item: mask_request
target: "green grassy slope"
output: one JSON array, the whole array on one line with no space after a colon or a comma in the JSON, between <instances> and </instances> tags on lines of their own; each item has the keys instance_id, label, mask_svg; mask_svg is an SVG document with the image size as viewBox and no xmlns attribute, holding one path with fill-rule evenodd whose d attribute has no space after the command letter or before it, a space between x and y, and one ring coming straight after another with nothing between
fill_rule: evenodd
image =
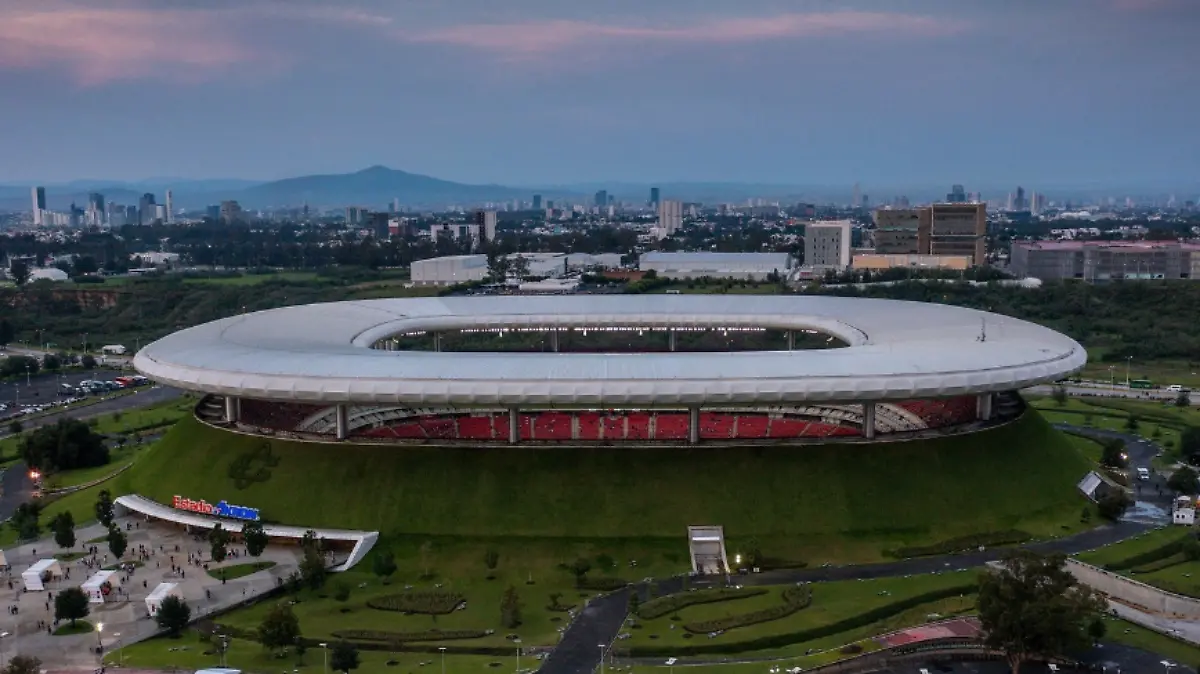
<instances>
[{"instance_id":1,"label":"green grassy slope","mask_svg":"<svg viewBox=\"0 0 1200 674\"><path fill-rule=\"evenodd\" d=\"M688 524L720 523L731 536L787 537L828 534L925 540L968 533L1019 527L1036 534L1057 533L1059 523L1077 515L1083 503L1073 487L1089 466L1070 442L1034 413L999 429L963 437L890 444L706 449L520 448L460 449L308 444L235 435L186 418L136 464L121 482L134 491L166 503L175 494L261 508L266 519L301 525L373 529L392 534L436 534L475 537L500 535L550 537L679 537ZM280 460L267 479L238 490L229 474L229 464L268 442Z\"/></svg>"}]
</instances>

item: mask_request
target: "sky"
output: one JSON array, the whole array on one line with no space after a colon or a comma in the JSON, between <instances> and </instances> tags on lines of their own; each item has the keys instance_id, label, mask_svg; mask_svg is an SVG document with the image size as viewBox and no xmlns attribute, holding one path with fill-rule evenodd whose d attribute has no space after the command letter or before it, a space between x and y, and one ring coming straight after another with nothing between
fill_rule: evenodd
<instances>
[{"instance_id":1,"label":"sky","mask_svg":"<svg viewBox=\"0 0 1200 674\"><path fill-rule=\"evenodd\" d=\"M1173 185L1200 186L1200 0L457 0L0 0L0 184L86 179L135 180L156 177L273 179L307 174L349 172L377 164L464 182L538 186L590 182L713 181L824 185L1013 185Z\"/></svg>"}]
</instances>

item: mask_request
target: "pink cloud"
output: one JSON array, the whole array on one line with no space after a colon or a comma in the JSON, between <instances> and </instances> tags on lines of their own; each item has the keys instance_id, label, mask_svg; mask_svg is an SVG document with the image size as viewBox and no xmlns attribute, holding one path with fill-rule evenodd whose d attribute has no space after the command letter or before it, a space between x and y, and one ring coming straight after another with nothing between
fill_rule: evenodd
<instances>
[{"instance_id":1,"label":"pink cloud","mask_svg":"<svg viewBox=\"0 0 1200 674\"><path fill-rule=\"evenodd\" d=\"M1112 6L1116 9L1124 11L1148 11L1178 7L1184 3L1179 0L1110 0Z\"/></svg>"},{"instance_id":2,"label":"pink cloud","mask_svg":"<svg viewBox=\"0 0 1200 674\"><path fill-rule=\"evenodd\" d=\"M406 37L409 41L467 47L496 52L513 57L526 57L550 53L577 46L610 42L654 41L661 43L729 44L870 32L928 36L955 33L968 27L962 21L892 13L841 11L816 13L796 13L754 18L723 18L679 26L644 26L609 24L567 20L555 20L502 24L473 24L448 27Z\"/></svg>"},{"instance_id":3,"label":"pink cloud","mask_svg":"<svg viewBox=\"0 0 1200 674\"><path fill-rule=\"evenodd\" d=\"M94 9L39 1L16 7L0 6L0 69L27 69L55 66L65 68L80 84L88 86L159 75L185 79L228 68L252 59L255 54L226 35L209 15L200 12L143 10L130 8Z\"/></svg>"}]
</instances>

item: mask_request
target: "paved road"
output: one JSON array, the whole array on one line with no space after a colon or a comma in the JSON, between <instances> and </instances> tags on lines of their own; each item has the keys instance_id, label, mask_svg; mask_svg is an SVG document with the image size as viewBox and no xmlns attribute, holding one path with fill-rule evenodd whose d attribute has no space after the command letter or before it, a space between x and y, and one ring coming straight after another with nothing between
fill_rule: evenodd
<instances>
[{"instance_id":1,"label":"paved road","mask_svg":"<svg viewBox=\"0 0 1200 674\"><path fill-rule=\"evenodd\" d=\"M1096 397L1125 398L1145 401L1174 402L1179 394L1159 389L1128 389L1121 384L1114 387L1103 385L1067 385L1063 388L1070 396L1085 397ZM1033 386L1024 390L1039 395L1052 395L1054 386ZM1200 393L1194 392L1189 394L1191 406L1200 406Z\"/></svg>"},{"instance_id":2,"label":"paved road","mask_svg":"<svg viewBox=\"0 0 1200 674\"><path fill-rule=\"evenodd\" d=\"M583 608L569 627L563 638L550 654L539 669L539 674L587 674L597 669L601 656L601 645L607 648L614 640L626 618L630 588L595 599Z\"/></svg>"}]
</instances>

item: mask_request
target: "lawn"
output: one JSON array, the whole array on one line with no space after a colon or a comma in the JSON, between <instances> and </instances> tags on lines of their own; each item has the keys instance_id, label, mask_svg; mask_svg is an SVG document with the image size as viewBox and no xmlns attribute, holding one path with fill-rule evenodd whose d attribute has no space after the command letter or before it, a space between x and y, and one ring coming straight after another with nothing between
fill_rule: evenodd
<instances>
[{"instance_id":1,"label":"lawn","mask_svg":"<svg viewBox=\"0 0 1200 674\"><path fill-rule=\"evenodd\" d=\"M209 568L206 573L214 578L224 580L232 580L240 578L274 567L277 562L269 561L259 561L261 562L246 563L216 568Z\"/></svg>"},{"instance_id":2,"label":"lawn","mask_svg":"<svg viewBox=\"0 0 1200 674\"><path fill-rule=\"evenodd\" d=\"M305 272L289 271L264 274L245 274L236 276L209 278L185 278L183 283L230 286L241 286L256 285L272 281L284 281L300 283L313 282L318 281L318 274L314 272Z\"/></svg>"},{"instance_id":3,"label":"lawn","mask_svg":"<svg viewBox=\"0 0 1200 674\"><path fill-rule=\"evenodd\" d=\"M119 663L130 668L172 670L194 670L221 665L211 644L201 641L194 631L177 639L158 638L109 652L105 657L105 664L112 665ZM226 654L226 666L249 672L269 672L290 671L294 668L314 673L327 672L322 648L309 648L301 665L294 654L279 658L266 653L259 643L233 638ZM390 654L378 651L360 651L360 665L353 674L415 674L421 671L438 674L442 662L437 654ZM446 673L451 674L507 674L516 668L516 650L514 646L513 656L501 657L454 655L445 656ZM521 670L534 670L540 664L531 657L521 657ZM389 667L386 663L392 659L397 663Z\"/></svg>"},{"instance_id":4,"label":"lawn","mask_svg":"<svg viewBox=\"0 0 1200 674\"><path fill-rule=\"evenodd\" d=\"M812 588L812 605L782 619L729 630L712 639L704 635L688 636L682 625L690 622L722 618L768 608L782 603L780 596L783 588L773 586L768 594L733 601L696 605L682 609L675 613L682 620L674 621L670 615L652 620L640 621L642 628L630 630L631 638L621 642L621 647L644 646L662 648L741 642L768 636L792 633L844 620L878 607L938 589L975 583L977 571L960 572L868 580L813 583ZM800 655L812 648L833 648L898 627L893 624L886 629L857 631L833 636L770 651L774 653ZM974 608L973 595L939 602L939 610L906 611L910 619L903 626L927 622L929 613L956 613Z\"/></svg>"},{"instance_id":5,"label":"lawn","mask_svg":"<svg viewBox=\"0 0 1200 674\"><path fill-rule=\"evenodd\" d=\"M1123 620L1106 615L1105 622L1108 628L1104 641L1123 644L1160 655L1190 667L1195 667L1200 661L1200 648L1179 640L1172 638Z\"/></svg>"},{"instance_id":6,"label":"lawn","mask_svg":"<svg viewBox=\"0 0 1200 674\"><path fill-rule=\"evenodd\" d=\"M122 447L114 447L110 452L110 461L106 465L71 470L53 474L46 479L44 489L51 490L85 484L104 478L129 465L148 448L148 445L130 442Z\"/></svg>"},{"instance_id":7,"label":"lawn","mask_svg":"<svg viewBox=\"0 0 1200 674\"><path fill-rule=\"evenodd\" d=\"M1129 400L1116 400L1081 397L1071 397L1062 405L1049 398L1034 398L1029 401L1032 406L1040 410L1043 416L1052 423L1066 423L1078 426L1136 434L1153 440L1169 448L1177 448L1181 430L1188 425L1200 425L1200 412L1193 408L1181 409L1169 403ZM1131 431L1127 426L1130 415L1138 417L1138 428Z\"/></svg>"},{"instance_id":8,"label":"lawn","mask_svg":"<svg viewBox=\"0 0 1200 674\"><path fill-rule=\"evenodd\" d=\"M89 633L94 632L94 627L89 621L79 620L73 623L65 623L54 630L53 636L65 636Z\"/></svg>"},{"instance_id":9,"label":"lawn","mask_svg":"<svg viewBox=\"0 0 1200 674\"><path fill-rule=\"evenodd\" d=\"M177 493L212 501L228 499L262 510L264 517L296 525L376 530L388 534L485 538L501 533L511 537L559 539L658 539L680 545L687 526L701 522L722 523L733 547L755 537L766 555L820 561L881 559L883 548L934 542L969 533L1021 529L1042 537L1076 531L1082 500L1073 486L1090 465L1069 439L1032 413L1016 423L970 436L874 445L818 445L758 447L732 451L726 448L664 449L439 448L327 445L243 436L212 428L188 418L177 425L127 472L130 489L164 503ZM279 463L265 468L266 479L236 487L228 466L242 457L253 455L268 444Z\"/></svg>"}]
</instances>

